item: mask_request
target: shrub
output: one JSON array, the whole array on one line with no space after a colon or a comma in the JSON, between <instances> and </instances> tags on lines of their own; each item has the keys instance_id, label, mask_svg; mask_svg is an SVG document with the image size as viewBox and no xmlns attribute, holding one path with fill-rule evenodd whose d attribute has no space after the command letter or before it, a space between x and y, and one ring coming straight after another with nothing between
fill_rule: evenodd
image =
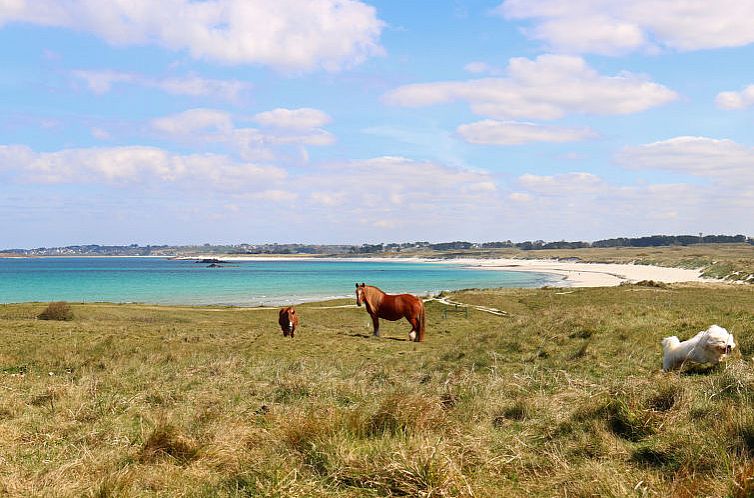
<instances>
[{"instance_id":1,"label":"shrub","mask_svg":"<svg viewBox=\"0 0 754 498\"><path fill-rule=\"evenodd\" d=\"M53 302L49 303L45 310L36 317L41 320L48 320L69 321L74 319L72 308L67 302L61 301L57 302Z\"/></svg>"}]
</instances>

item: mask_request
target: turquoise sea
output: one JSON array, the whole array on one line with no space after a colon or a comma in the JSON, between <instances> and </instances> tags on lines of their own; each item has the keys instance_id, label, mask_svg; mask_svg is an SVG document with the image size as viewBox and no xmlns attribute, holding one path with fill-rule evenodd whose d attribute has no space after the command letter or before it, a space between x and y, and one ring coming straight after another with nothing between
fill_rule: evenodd
<instances>
[{"instance_id":1,"label":"turquoise sea","mask_svg":"<svg viewBox=\"0 0 754 498\"><path fill-rule=\"evenodd\" d=\"M349 261L345 260L284 260L229 262L221 268L210 268L193 260L175 260L158 258L102 257L45 257L41 258L0 258L0 303L63 300L73 302L132 302L195 305L211 304L234 305L277 305L341 297L352 297L355 282L365 282L379 287L387 292L424 294L466 288L520 287L537 287L554 282L557 277L545 274L482 270L440 263Z\"/></svg>"}]
</instances>

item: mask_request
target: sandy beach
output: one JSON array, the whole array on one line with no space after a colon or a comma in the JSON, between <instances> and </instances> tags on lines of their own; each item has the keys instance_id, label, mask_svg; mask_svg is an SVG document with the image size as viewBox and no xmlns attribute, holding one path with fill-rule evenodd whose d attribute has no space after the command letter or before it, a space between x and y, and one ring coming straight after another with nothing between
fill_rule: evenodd
<instances>
[{"instance_id":1,"label":"sandy beach","mask_svg":"<svg viewBox=\"0 0 754 498\"><path fill-rule=\"evenodd\" d=\"M332 258L337 260L364 261L378 261L393 262L398 261L432 263L453 264L488 270L532 272L559 275L562 279L557 284L566 287L598 287L617 286L624 282L632 283L644 280L650 280L666 283L693 282L715 282L719 280L703 278L700 270L646 265L603 263L589 263L554 260L515 259L456 258L450 259L406 257L384 257L364 258L354 257L352 258ZM192 257L185 259L216 258L225 261L263 261L272 259L281 260L322 260L323 258L308 257L268 256L239 256L235 255L226 257L209 255Z\"/></svg>"},{"instance_id":2,"label":"sandy beach","mask_svg":"<svg viewBox=\"0 0 754 498\"><path fill-rule=\"evenodd\" d=\"M535 272L559 275L564 279L560 282L563 286L576 287L596 287L617 286L624 282L633 283L644 280L650 280L667 283L690 282L713 282L718 280L701 278L701 270L644 265L601 263L585 263L550 260L502 259L460 259L450 261L467 266L493 270Z\"/></svg>"}]
</instances>

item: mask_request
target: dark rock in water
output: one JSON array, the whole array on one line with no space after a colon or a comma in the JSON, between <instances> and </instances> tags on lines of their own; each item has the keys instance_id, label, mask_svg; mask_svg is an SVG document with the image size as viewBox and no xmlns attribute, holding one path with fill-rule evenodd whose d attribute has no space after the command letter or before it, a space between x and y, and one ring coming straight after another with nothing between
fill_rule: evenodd
<instances>
[{"instance_id":1,"label":"dark rock in water","mask_svg":"<svg viewBox=\"0 0 754 498\"><path fill-rule=\"evenodd\" d=\"M220 264L225 263L227 262L218 259L212 258L206 258L208 259L203 259L195 261L195 263L199 263L206 264L210 263L215 264Z\"/></svg>"},{"instance_id":2,"label":"dark rock in water","mask_svg":"<svg viewBox=\"0 0 754 498\"><path fill-rule=\"evenodd\" d=\"M219 264L213 263L212 263L207 266L209 268L222 268L223 266Z\"/></svg>"}]
</instances>

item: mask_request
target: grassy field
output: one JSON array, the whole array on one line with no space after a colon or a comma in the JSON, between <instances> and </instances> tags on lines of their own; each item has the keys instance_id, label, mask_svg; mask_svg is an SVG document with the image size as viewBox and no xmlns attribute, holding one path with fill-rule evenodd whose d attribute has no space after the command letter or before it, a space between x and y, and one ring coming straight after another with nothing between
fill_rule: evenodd
<instances>
[{"instance_id":1,"label":"grassy field","mask_svg":"<svg viewBox=\"0 0 754 498\"><path fill-rule=\"evenodd\" d=\"M96 304L73 305L74 321L37 321L44 304L0 305L0 493L16 496L626 496L748 496L754 489L754 369L754 289L749 286L673 286L663 287L624 286L602 289L471 290L451 294L454 300L504 309L512 315L501 317L475 311L443 317L444 304L429 302L427 342L418 344L407 342L408 323L384 323L382 339L371 338L370 320L363 308L322 308L322 303L298 306L302 323L294 341L283 337L276 325L276 310ZM661 374L660 338L671 333L685 339L715 322L733 331L740 346L726 366L671 374Z\"/></svg>"}]
</instances>

